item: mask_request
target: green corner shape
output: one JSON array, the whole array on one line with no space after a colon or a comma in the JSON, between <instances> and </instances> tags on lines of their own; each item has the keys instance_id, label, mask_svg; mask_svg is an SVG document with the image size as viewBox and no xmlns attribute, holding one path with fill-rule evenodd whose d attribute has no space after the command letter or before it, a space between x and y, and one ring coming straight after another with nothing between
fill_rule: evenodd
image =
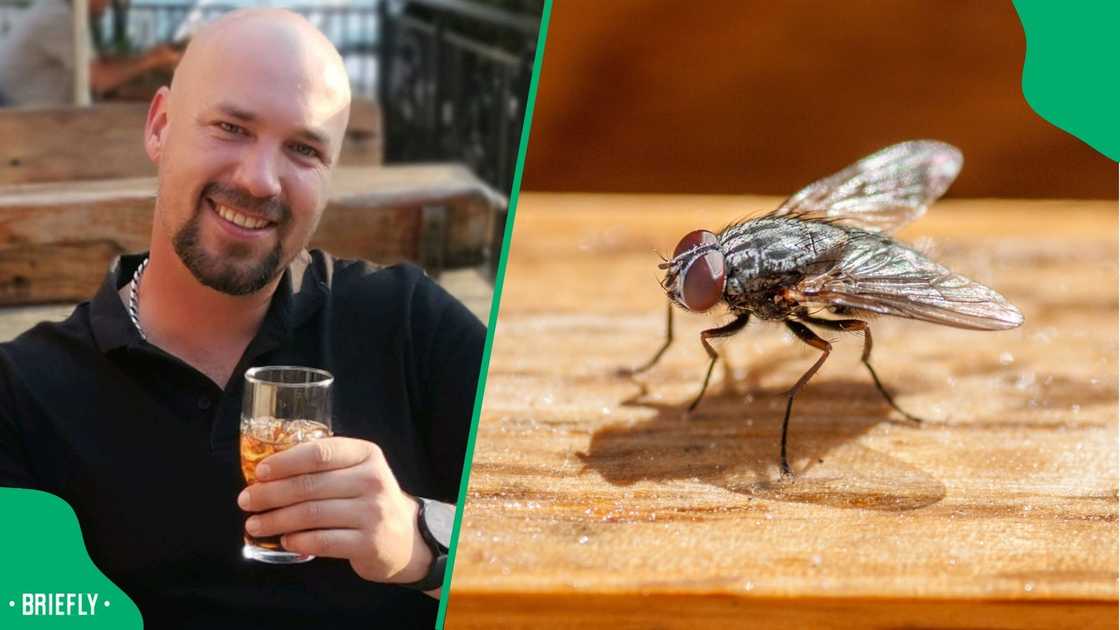
<instances>
[{"instance_id":1,"label":"green corner shape","mask_svg":"<svg viewBox=\"0 0 1120 630\"><path fill-rule=\"evenodd\" d=\"M0 488L0 504L5 508L0 523L0 540L5 541L5 557L0 564L0 629L35 629L130 630L143 628L142 617L136 605L94 565L87 553L76 515L71 507L57 496L34 490Z\"/></svg>"},{"instance_id":2,"label":"green corner shape","mask_svg":"<svg viewBox=\"0 0 1120 630\"><path fill-rule=\"evenodd\" d=\"M1114 161L1120 161L1120 50L1117 30L1120 26L1120 2L1113 0L1088 0L1072 3L1043 0L1013 0L1026 37L1026 53L1023 70L1022 88L1025 99L1035 112L1052 124L1076 137Z\"/></svg>"}]
</instances>

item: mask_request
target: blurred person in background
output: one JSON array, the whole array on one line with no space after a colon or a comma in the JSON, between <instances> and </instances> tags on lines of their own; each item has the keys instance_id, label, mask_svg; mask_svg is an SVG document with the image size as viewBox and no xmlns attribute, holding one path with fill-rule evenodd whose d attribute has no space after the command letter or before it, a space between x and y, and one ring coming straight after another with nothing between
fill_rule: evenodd
<instances>
[{"instance_id":1,"label":"blurred person in background","mask_svg":"<svg viewBox=\"0 0 1120 630\"><path fill-rule=\"evenodd\" d=\"M0 42L0 106L14 107L67 105L73 102L74 61L75 57L71 0L35 0L15 22L6 38ZM157 70L173 71L182 54L170 45L160 45L136 56L117 58L100 58L94 53L89 31L82 32L84 43L90 50L90 86L94 96L101 96L150 71ZM90 20L97 20L105 11L111 0L89 0Z\"/></svg>"}]
</instances>

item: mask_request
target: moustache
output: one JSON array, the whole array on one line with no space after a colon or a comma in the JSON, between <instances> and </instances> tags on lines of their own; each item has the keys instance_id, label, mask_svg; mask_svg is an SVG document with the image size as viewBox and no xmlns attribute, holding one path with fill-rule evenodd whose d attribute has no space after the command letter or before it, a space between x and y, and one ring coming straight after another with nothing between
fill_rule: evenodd
<instances>
[{"instance_id":1,"label":"moustache","mask_svg":"<svg viewBox=\"0 0 1120 630\"><path fill-rule=\"evenodd\" d=\"M216 183L212 183L203 188L202 197L208 197L218 204L239 208L249 211L277 224L286 222L291 217L291 208L277 197L259 198L239 188Z\"/></svg>"}]
</instances>

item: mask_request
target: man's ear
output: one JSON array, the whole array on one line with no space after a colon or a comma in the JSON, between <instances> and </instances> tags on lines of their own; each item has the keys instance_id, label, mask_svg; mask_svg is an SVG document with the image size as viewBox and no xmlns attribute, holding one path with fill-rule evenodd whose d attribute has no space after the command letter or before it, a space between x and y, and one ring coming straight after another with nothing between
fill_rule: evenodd
<instances>
[{"instance_id":1,"label":"man's ear","mask_svg":"<svg viewBox=\"0 0 1120 630\"><path fill-rule=\"evenodd\" d=\"M158 164L161 156L164 141L166 136L168 123L168 114L169 88L165 86L160 88L154 96L150 104L145 127L145 150L149 157L154 163Z\"/></svg>"}]
</instances>

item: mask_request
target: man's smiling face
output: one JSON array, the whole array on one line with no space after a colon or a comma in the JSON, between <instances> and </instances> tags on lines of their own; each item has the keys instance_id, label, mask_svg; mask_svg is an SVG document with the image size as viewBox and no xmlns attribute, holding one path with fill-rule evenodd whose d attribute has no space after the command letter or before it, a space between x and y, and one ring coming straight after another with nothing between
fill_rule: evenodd
<instances>
[{"instance_id":1,"label":"man's smiling face","mask_svg":"<svg viewBox=\"0 0 1120 630\"><path fill-rule=\"evenodd\" d=\"M327 201L329 181L347 123L350 97L347 77L336 52L314 28L288 13L271 11L233 13L195 38L178 69L170 91L160 90L149 114L147 148L160 167L156 217L183 263L202 284L231 295L246 295L267 286L307 244L316 228Z\"/></svg>"}]
</instances>

